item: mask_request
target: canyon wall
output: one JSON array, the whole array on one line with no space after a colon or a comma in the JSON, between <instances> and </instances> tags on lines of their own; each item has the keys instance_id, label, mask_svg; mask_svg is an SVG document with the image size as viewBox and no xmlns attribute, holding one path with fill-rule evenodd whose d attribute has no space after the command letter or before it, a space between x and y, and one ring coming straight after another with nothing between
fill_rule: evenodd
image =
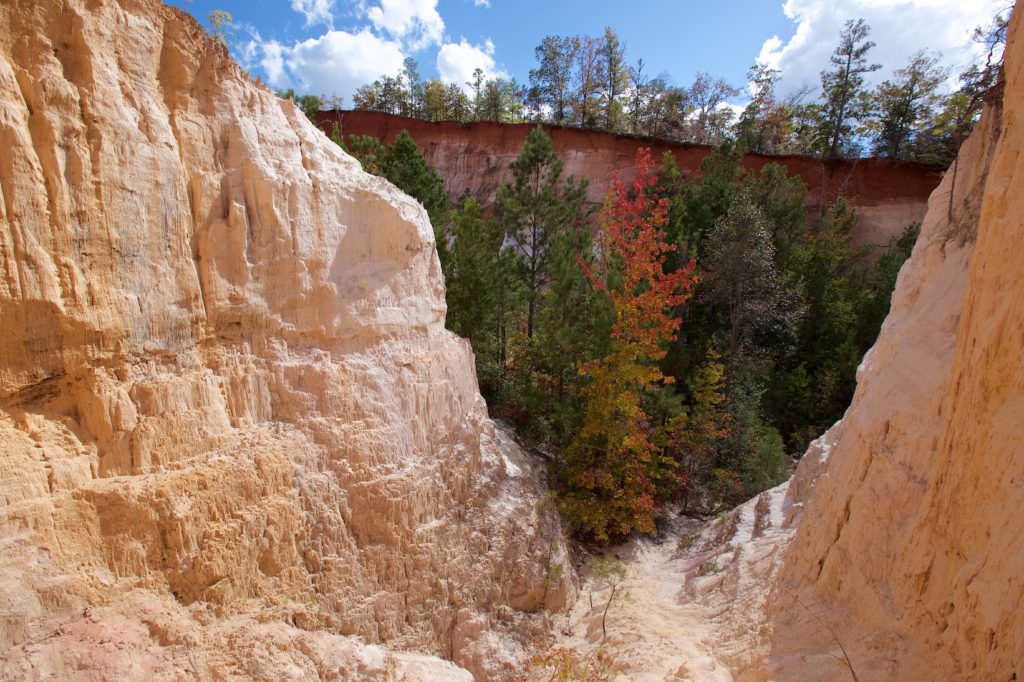
<instances>
[{"instance_id":1,"label":"canyon wall","mask_svg":"<svg viewBox=\"0 0 1024 682\"><path fill-rule=\"evenodd\" d=\"M826 163L806 156L773 156L748 154L743 157L743 166L756 174L766 163L782 163L790 175L799 175L808 187L806 203L809 220L816 220L824 206L842 195L859 214L853 241L862 246L883 246L910 224L922 221L929 196L942 178L942 169L920 164L873 158ZM533 125L527 124L432 122L368 111L324 111L318 113L318 125L329 134L337 125L344 135L371 135L390 143L402 130L407 130L422 151L429 165L440 174L450 195L457 199L467 194L475 197L485 206L493 206L499 186L511 181L511 167ZM657 160L670 151L684 176L692 176L712 150L709 146L677 143L628 135L616 135L599 131L546 125L546 130L565 165L565 173L588 180L588 200L599 205L610 188L611 177L617 172L626 180L633 176L637 148L650 147Z\"/></svg>"},{"instance_id":2,"label":"canyon wall","mask_svg":"<svg viewBox=\"0 0 1024 682\"><path fill-rule=\"evenodd\" d=\"M483 678L506 676L521 666L526 638L546 632L545 612L566 607L573 588L556 512L543 495L542 473L488 417L477 387L470 345L444 330L444 287L430 226L422 207L382 179L367 175L293 106L252 81L191 18L154 0L13 0L0 4L0 514L0 678L327 678L466 679L469 673L431 655L452 660Z\"/></svg>"},{"instance_id":3,"label":"canyon wall","mask_svg":"<svg viewBox=\"0 0 1024 682\"><path fill-rule=\"evenodd\" d=\"M1004 90L991 95L982 121L932 197L919 240L898 281L890 312L877 342L861 364L855 397L843 420L809 450L789 488L789 513L800 520L773 592L771 650L767 670L747 672L755 679L845 679L853 673L862 680L1015 680L1024 675L1024 517L1019 506L1024 483L1024 287L1019 249L1024 237L1024 29L1019 12L1013 17L1006 57Z\"/></svg>"}]
</instances>

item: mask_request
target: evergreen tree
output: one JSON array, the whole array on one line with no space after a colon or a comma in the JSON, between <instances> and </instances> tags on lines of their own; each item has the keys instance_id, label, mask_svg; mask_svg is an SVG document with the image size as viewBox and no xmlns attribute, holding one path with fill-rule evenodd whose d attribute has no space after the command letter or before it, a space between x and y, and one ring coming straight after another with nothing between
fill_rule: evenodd
<instances>
[{"instance_id":1,"label":"evergreen tree","mask_svg":"<svg viewBox=\"0 0 1024 682\"><path fill-rule=\"evenodd\" d=\"M410 135L404 130L398 135L390 147L385 146L380 139L370 136L349 136L347 143L343 142L336 126L330 138L357 159L365 171L386 178L402 190L420 202L426 210L434 229L436 245L442 266L447 271L449 199L440 176L429 167Z\"/></svg>"},{"instance_id":2,"label":"evergreen tree","mask_svg":"<svg viewBox=\"0 0 1024 682\"><path fill-rule=\"evenodd\" d=\"M792 261L795 251L801 244L806 234L806 216L805 200L807 191L806 185L799 176L788 176L784 165L771 163L762 167L757 179L750 182L751 197L765 218L775 252L775 263L777 271L783 276L792 271Z\"/></svg>"},{"instance_id":3,"label":"evergreen tree","mask_svg":"<svg viewBox=\"0 0 1024 682\"><path fill-rule=\"evenodd\" d=\"M414 141L407 131L403 130L389 147L380 162L382 175L423 204L434 225L444 225L448 219L449 200L441 178L434 170L429 167Z\"/></svg>"},{"instance_id":4,"label":"evergreen tree","mask_svg":"<svg viewBox=\"0 0 1024 682\"><path fill-rule=\"evenodd\" d=\"M572 100L572 85L573 65L578 44L574 38L557 36L546 36L535 49L535 55L539 66L528 73L532 97L539 106L549 109L551 119L557 124L564 124L570 115Z\"/></svg>"},{"instance_id":5,"label":"evergreen tree","mask_svg":"<svg viewBox=\"0 0 1024 682\"><path fill-rule=\"evenodd\" d=\"M751 99L741 115L736 127L736 136L739 146L748 151L761 154L776 154L786 150L791 127L790 122L790 111L776 100L775 88L779 78L779 71L760 64L756 64L748 70L747 75Z\"/></svg>"},{"instance_id":6,"label":"evergreen tree","mask_svg":"<svg viewBox=\"0 0 1024 682\"><path fill-rule=\"evenodd\" d=\"M470 340L476 359L477 374L483 395L492 400L498 397L504 365L504 351L505 303L510 296L509 288L512 284L508 254L502 252L503 232L493 219L486 219L479 204L472 198L467 198L459 209L453 212L451 222L451 246L446 281L448 312L447 325L449 329Z\"/></svg>"},{"instance_id":7,"label":"evergreen tree","mask_svg":"<svg viewBox=\"0 0 1024 682\"><path fill-rule=\"evenodd\" d=\"M335 126L335 132L332 136L332 140L360 162L363 170L374 175L382 175L381 163L386 151L385 147L379 138L367 135L350 135L346 144L342 142L340 132Z\"/></svg>"},{"instance_id":8,"label":"evergreen tree","mask_svg":"<svg viewBox=\"0 0 1024 682\"><path fill-rule=\"evenodd\" d=\"M598 78L603 89L602 100L603 117L602 122L604 129L613 132L621 130L623 111L622 98L627 88L628 80L628 72L625 62L625 50L613 28L606 27L598 49Z\"/></svg>"},{"instance_id":9,"label":"evergreen tree","mask_svg":"<svg viewBox=\"0 0 1024 682\"><path fill-rule=\"evenodd\" d=\"M600 94L602 89L601 83L600 56L601 41L590 36L580 36L575 38L574 63L575 85L573 102L574 116L577 125L583 127L596 127L601 118Z\"/></svg>"},{"instance_id":10,"label":"evergreen tree","mask_svg":"<svg viewBox=\"0 0 1024 682\"><path fill-rule=\"evenodd\" d=\"M562 181L563 163L556 154L550 137L538 126L531 131L518 158L512 165L513 183L499 189L497 200L498 216L518 260L526 298L526 337L532 339L543 291L550 281L552 256L551 245L560 234L576 225L584 215L585 185L571 177Z\"/></svg>"},{"instance_id":11,"label":"evergreen tree","mask_svg":"<svg viewBox=\"0 0 1024 682\"><path fill-rule=\"evenodd\" d=\"M472 81L465 83L471 88L472 92L471 102L474 120L482 120L482 116L484 105L485 88L487 80L482 69L479 67L473 70Z\"/></svg>"},{"instance_id":12,"label":"evergreen tree","mask_svg":"<svg viewBox=\"0 0 1024 682\"><path fill-rule=\"evenodd\" d=\"M310 120L316 123L316 114L320 111L323 106L323 98L313 95L297 95L292 88L287 90L277 91L276 94L279 98L292 100L303 112Z\"/></svg>"},{"instance_id":13,"label":"evergreen tree","mask_svg":"<svg viewBox=\"0 0 1024 682\"><path fill-rule=\"evenodd\" d=\"M826 158L835 158L848 151L854 130L853 124L861 121L866 117L868 110L864 95L864 75L882 68L877 64L867 64L867 54L876 44L867 39L871 29L863 19L847 21L841 33L839 43L830 59L832 70L821 72L821 85L824 98L822 117L818 132L818 147Z\"/></svg>"},{"instance_id":14,"label":"evergreen tree","mask_svg":"<svg viewBox=\"0 0 1024 682\"><path fill-rule=\"evenodd\" d=\"M790 329L792 311L785 298L775 260L775 250L766 220L747 189L736 195L726 214L717 220L707 239L707 243L701 262L704 272L700 287L700 300L716 308L720 321L719 346L731 367L756 359L774 338Z\"/></svg>"},{"instance_id":15,"label":"evergreen tree","mask_svg":"<svg viewBox=\"0 0 1024 682\"><path fill-rule=\"evenodd\" d=\"M405 95L402 99L402 107L401 114L409 117L422 118L425 114L425 87L421 80L417 61L410 56L404 59L401 77L405 87Z\"/></svg>"},{"instance_id":16,"label":"evergreen tree","mask_svg":"<svg viewBox=\"0 0 1024 682\"><path fill-rule=\"evenodd\" d=\"M895 159L902 159L911 157L914 142L921 128L933 117L935 108L939 100L937 89L948 78L948 71L938 66L938 57L921 51L914 55L907 66L896 71L894 79L882 82L875 90L873 95L876 118L871 127L873 141L871 150L878 155Z\"/></svg>"},{"instance_id":17,"label":"evergreen tree","mask_svg":"<svg viewBox=\"0 0 1024 682\"><path fill-rule=\"evenodd\" d=\"M800 324L797 343L773 378L769 403L773 408L774 420L787 435L795 450L802 450L813 436L823 431L839 416L852 397L856 368L865 350L859 343L860 325L859 317L868 286L863 252L852 245L852 228L857 219L841 199L826 212L822 225L800 248L794 258L793 269L799 273L803 284L803 298L806 309Z\"/></svg>"}]
</instances>

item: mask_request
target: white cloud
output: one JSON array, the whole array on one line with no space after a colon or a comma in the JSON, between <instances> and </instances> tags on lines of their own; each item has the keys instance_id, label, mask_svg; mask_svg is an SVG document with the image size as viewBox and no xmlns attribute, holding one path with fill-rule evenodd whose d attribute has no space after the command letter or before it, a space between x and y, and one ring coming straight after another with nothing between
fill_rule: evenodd
<instances>
[{"instance_id":1,"label":"white cloud","mask_svg":"<svg viewBox=\"0 0 1024 682\"><path fill-rule=\"evenodd\" d=\"M258 61L266 74L268 83L275 88L295 87L300 93L343 96L345 105L351 105L353 92L361 85L368 83L384 75L395 75L403 66L404 55L400 43L380 38L365 28L357 33L335 30L331 30L316 38L311 38L288 47L275 41L251 41L244 51Z\"/></svg>"},{"instance_id":2,"label":"white cloud","mask_svg":"<svg viewBox=\"0 0 1024 682\"><path fill-rule=\"evenodd\" d=\"M275 85L279 83L283 84L287 82L287 77L285 73L284 60L285 47L275 40L271 40L262 44L262 51L263 55L259 62L267 76L268 83Z\"/></svg>"},{"instance_id":3,"label":"white cloud","mask_svg":"<svg viewBox=\"0 0 1024 682\"><path fill-rule=\"evenodd\" d=\"M384 32L407 45L410 50L416 51L435 44L440 44L444 35L445 24L437 10L437 0L380 0L380 5L371 7L367 11L367 16L377 30Z\"/></svg>"},{"instance_id":4,"label":"white cloud","mask_svg":"<svg viewBox=\"0 0 1024 682\"><path fill-rule=\"evenodd\" d=\"M975 26L988 24L994 15L1009 4L1009 0L786 0L782 10L796 25L796 32L787 42L774 35L765 41L757 58L759 62L781 70L780 92L787 94L806 84L818 86L820 71L827 66L829 56L837 43L844 21L863 17L872 28L870 38L878 44L868 55L869 61L884 65L881 70L870 76L871 82L878 82L906 64L912 54L921 49L942 52L944 63L955 68L965 65L979 49L970 39Z\"/></svg>"},{"instance_id":5,"label":"white cloud","mask_svg":"<svg viewBox=\"0 0 1024 682\"><path fill-rule=\"evenodd\" d=\"M333 26L333 10L334 0L291 0L291 8L295 11L304 15L307 27L320 23L323 23L329 26Z\"/></svg>"},{"instance_id":6,"label":"white cloud","mask_svg":"<svg viewBox=\"0 0 1024 682\"><path fill-rule=\"evenodd\" d=\"M474 6L478 7L482 7L489 8L490 6L490 0L474 0Z\"/></svg>"},{"instance_id":7,"label":"white cloud","mask_svg":"<svg viewBox=\"0 0 1024 682\"><path fill-rule=\"evenodd\" d=\"M468 42L465 38L461 38L459 43L445 43L438 51L436 64L441 80L447 83L456 83L468 92L470 87L466 84L472 80L474 70L480 68L484 73L486 78L507 78L508 74L496 67L494 57L495 47L493 42L488 38L483 45L474 45Z\"/></svg>"}]
</instances>

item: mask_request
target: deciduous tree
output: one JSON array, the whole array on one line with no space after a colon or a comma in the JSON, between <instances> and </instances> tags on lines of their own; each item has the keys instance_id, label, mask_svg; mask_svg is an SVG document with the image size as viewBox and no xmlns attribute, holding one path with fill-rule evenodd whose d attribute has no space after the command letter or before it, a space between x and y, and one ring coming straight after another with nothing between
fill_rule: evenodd
<instances>
[{"instance_id":1,"label":"deciduous tree","mask_svg":"<svg viewBox=\"0 0 1024 682\"><path fill-rule=\"evenodd\" d=\"M623 537L633 530L654 532L654 510L660 481L674 475L674 462L653 444L651 425L643 407L644 396L668 382L658 366L680 325L679 310L689 297L693 282L694 263L670 273L663 268L667 255L675 249L665 235L666 202L651 193L658 180L651 172L650 150L640 150L637 160L637 173L630 188L615 180L600 219L608 258L604 271L589 275L595 287L607 292L614 311L610 353L581 368L592 382L585 391L588 401L582 429L565 454L561 507L577 533L602 541Z\"/></svg>"}]
</instances>

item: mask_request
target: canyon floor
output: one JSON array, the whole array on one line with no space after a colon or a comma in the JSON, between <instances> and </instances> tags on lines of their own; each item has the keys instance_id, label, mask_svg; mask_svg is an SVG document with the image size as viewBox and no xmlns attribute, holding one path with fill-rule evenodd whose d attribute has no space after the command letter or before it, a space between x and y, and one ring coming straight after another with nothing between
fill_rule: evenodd
<instances>
[{"instance_id":1,"label":"canyon floor","mask_svg":"<svg viewBox=\"0 0 1024 682\"><path fill-rule=\"evenodd\" d=\"M609 551L606 556L619 558L627 573L617 588L606 618L607 636L603 635L601 620L612 589L605 581L591 576L584 579L580 597L566 617L559 635L559 645L593 657L601 649L614 661L613 668L627 679L642 681L683 680L725 682L733 680L733 671L755 658L766 600L783 551L793 533L786 523L787 482L708 522L673 512L658 537L635 540Z\"/></svg>"}]
</instances>

